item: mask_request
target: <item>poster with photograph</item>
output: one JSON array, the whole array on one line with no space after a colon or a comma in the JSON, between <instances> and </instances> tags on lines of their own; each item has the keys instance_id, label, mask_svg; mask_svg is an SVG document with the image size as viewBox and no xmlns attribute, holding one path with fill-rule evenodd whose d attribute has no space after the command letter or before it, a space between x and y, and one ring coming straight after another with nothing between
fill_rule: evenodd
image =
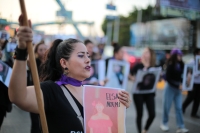
<instances>
[{"instance_id":1,"label":"poster with photograph","mask_svg":"<svg viewBox=\"0 0 200 133\"><path fill-rule=\"evenodd\" d=\"M195 63L195 74L200 74L200 56L198 56L200 55L196 56Z\"/></svg>"},{"instance_id":2,"label":"poster with photograph","mask_svg":"<svg viewBox=\"0 0 200 133\"><path fill-rule=\"evenodd\" d=\"M98 86L91 86L85 85L84 88L83 98L84 114L84 127L85 133L126 133L125 121L126 113L126 108L123 104L119 102L118 95L120 91L119 89L102 87Z\"/></svg>"},{"instance_id":3,"label":"poster with photograph","mask_svg":"<svg viewBox=\"0 0 200 133\"><path fill-rule=\"evenodd\" d=\"M185 64L184 69L183 79L182 88L183 91L191 91L193 87L194 77L195 68L194 65L190 64Z\"/></svg>"},{"instance_id":4,"label":"poster with photograph","mask_svg":"<svg viewBox=\"0 0 200 133\"><path fill-rule=\"evenodd\" d=\"M91 74L90 78L89 78L84 81L83 82L84 85L98 85L99 83L100 82L104 80L105 80L105 61L103 60L98 60L100 61L95 61L91 62L91 68L90 70Z\"/></svg>"},{"instance_id":5,"label":"poster with photograph","mask_svg":"<svg viewBox=\"0 0 200 133\"><path fill-rule=\"evenodd\" d=\"M125 90L127 86L129 72L130 68L130 64L128 62L124 61L110 60L108 64L108 68L107 77L108 81L105 86L108 87L116 88L120 88Z\"/></svg>"},{"instance_id":6,"label":"poster with photograph","mask_svg":"<svg viewBox=\"0 0 200 133\"><path fill-rule=\"evenodd\" d=\"M8 33L4 31L0 31L0 39L4 40L8 40L9 38L9 34Z\"/></svg>"},{"instance_id":7,"label":"poster with photograph","mask_svg":"<svg viewBox=\"0 0 200 133\"><path fill-rule=\"evenodd\" d=\"M0 60L0 81L2 82L8 87L10 81L12 70L9 66Z\"/></svg>"},{"instance_id":8,"label":"poster with photograph","mask_svg":"<svg viewBox=\"0 0 200 133\"><path fill-rule=\"evenodd\" d=\"M138 71L136 76L136 80L133 87L133 93L138 94L142 94L155 92L156 90L156 86L158 81L160 77L161 72L161 68L159 67L157 68L151 68L148 70L140 70Z\"/></svg>"}]
</instances>

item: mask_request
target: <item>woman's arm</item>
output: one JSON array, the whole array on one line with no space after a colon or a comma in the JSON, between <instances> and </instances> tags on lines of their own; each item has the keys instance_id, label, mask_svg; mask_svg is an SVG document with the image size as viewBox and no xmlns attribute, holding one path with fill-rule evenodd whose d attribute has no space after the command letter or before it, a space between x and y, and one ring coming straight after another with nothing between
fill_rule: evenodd
<instances>
[{"instance_id":1,"label":"woman's arm","mask_svg":"<svg viewBox=\"0 0 200 133\"><path fill-rule=\"evenodd\" d=\"M13 70L12 73L9 86L9 95L10 101L14 103L21 108L27 111L31 112L38 113L38 109L35 92L34 90L34 86L30 86L28 87L26 86L27 80L26 65L26 61L16 59L14 62ZM28 27L23 27L21 26L18 30L17 34L18 40L18 46L16 46L20 49L26 49L27 45L26 47L27 42L33 41L32 40L33 36L32 34L32 30ZM23 22L22 17L19 19L20 23Z\"/></svg>"}]
</instances>

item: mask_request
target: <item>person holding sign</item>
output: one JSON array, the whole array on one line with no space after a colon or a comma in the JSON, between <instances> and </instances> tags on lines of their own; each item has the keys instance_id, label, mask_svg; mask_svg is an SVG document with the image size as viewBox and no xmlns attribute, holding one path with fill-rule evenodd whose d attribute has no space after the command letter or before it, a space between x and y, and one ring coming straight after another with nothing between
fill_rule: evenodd
<instances>
[{"instance_id":1,"label":"person holding sign","mask_svg":"<svg viewBox=\"0 0 200 133\"><path fill-rule=\"evenodd\" d=\"M150 92L152 93L140 94L133 94L133 98L135 105L137 113L137 116L136 121L137 125L138 133L146 133L148 133L147 132L155 117L155 92ZM153 50L149 48L145 48L141 58L141 63L136 64L130 71L129 79L133 81L135 81L135 77L136 77L138 71L141 70L147 70L152 67L155 67L155 62L156 58L155 54ZM143 110L143 106L144 102L146 104L149 116L149 117L146 122L146 124L144 128L143 132L142 131L142 122ZM152 81L147 77L152 77L153 79L155 78L150 75L148 75L144 77L145 82L150 82L146 80L148 80ZM142 88L147 86L143 85L139 85L141 90L145 90L147 88Z\"/></svg>"},{"instance_id":2,"label":"person holding sign","mask_svg":"<svg viewBox=\"0 0 200 133\"><path fill-rule=\"evenodd\" d=\"M189 91L188 90L188 94L187 97L183 103L182 108L184 114L185 112L185 111L189 104L193 101L194 101L193 104L193 105L191 113L191 117L199 119L200 117L199 115L197 115L198 110L200 102L200 97L199 99L200 95L200 74L196 74L198 75L195 75L194 79L194 83L193 90ZM193 55L194 53L194 58L196 58L196 56L200 55L200 50L198 47L196 50L195 48ZM194 61L196 60L192 60L190 63L191 65L195 65L197 62Z\"/></svg>"},{"instance_id":3,"label":"person holding sign","mask_svg":"<svg viewBox=\"0 0 200 133\"><path fill-rule=\"evenodd\" d=\"M166 72L166 78L167 84L164 91L163 104L163 114L162 123L160 126L161 130L166 131L170 130L168 126L169 114L172 102L174 101L176 114L177 125L179 129L178 128L177 133L185 133L189 131L189 130L185 128L183 120L182 111L182 76L184 68L184 64L182 60L182 52L178 49L173 49L171 52L171 56L169 60L168 60Z\"/></svg>"},{"instance_id":4,"label":"person holding sign","mask_svg":"<svg viewBox=\"0 0 200 133\"><path fill-rule=\"evenodd\" d=\"M90 76L90 57L86 47L82 42L76 39L70 39L66 40L56 39L51 47L48 51L45 61L42 65L40 80L43 81L40 85L41 85L41 91L44 102L44 107L46 115L48 128L50 133L83 133L84 131L82 122L83 114L83 90L82 81L83 81ZM11 101L24 110L35 113L38 113L38 106L34 89L34 86L30 86L26 87L26 72L27 42L32 41L33 37L32 30L28 27L24 26L20 26L17 33L18 39L18 45L16 49L15 61L14 64L13 71L9 87L9 97ZM120 91L119 96L119 101L123 104L128 108L130 104L129 96L127 92L123 91ZM73 109L75 105L80 113L80 115L77 115L77 110ZM24 18L20 18L20 25L23 21L21 20ZM75 104L71 105L72 100Z\"/></svg>"},{"instance_id":5,"label":"person holding sign","mask_svg":"<svg viewBox=\"0 0 200 133\"><path fill-rule=\"evenodd\" d=\"M1 60L2 56L2 50L0 45L0 129L1 131L1 127L3 123L4 117L6 117L7 112L11 112L12 108L12 104L9 99L8 94L8 88L5 84L4 81L6 80L3 78L6 78L2 75L8 76L8 73L7 72L5 73L5 70L2 69L5 69L6 66L5 65Z\"/></svg>"}]
</instances>

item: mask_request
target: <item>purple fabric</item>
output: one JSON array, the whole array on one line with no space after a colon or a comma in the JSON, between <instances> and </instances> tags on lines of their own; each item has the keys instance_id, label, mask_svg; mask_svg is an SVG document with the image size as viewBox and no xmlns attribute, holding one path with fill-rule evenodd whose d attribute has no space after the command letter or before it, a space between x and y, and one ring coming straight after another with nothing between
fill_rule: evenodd
<instances>
[{"instance_id":1,"label":"purple fabric","mask_svg":"<svg viewBox=\"0 0 200 133\"><path fill-rule=\"evenodd\" d=\"M170 54L172 55L175 54L179 55L183 55L181 51L181 50L174 48L176 49L172 49Z\"/></svg>"},{"instance_id":2,"label":"purple fabric","mask_svg":"<svg viewBox=\"0 0 200 133\"><path fill-rule=\"evenodd\" d=\"M66 75L62 75L60 79L57 81L56 80L56 84L60 85L59 86L64 84L65 85L69 84L74 86L79 87L82 85L82 81L77 80L73 78L65 76Z\"/></svg>"}]
</instances>

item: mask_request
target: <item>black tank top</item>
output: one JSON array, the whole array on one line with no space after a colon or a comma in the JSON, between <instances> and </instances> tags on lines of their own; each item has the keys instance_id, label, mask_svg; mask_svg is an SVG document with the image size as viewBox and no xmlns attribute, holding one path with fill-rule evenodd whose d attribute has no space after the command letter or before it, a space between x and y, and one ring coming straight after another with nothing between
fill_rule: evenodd
<instances>
[{"instance_id":1,"label":"black tank top","mask_svg":"<svg viewBox=\"0 0 200 133\"><path fill-rule=\"evenodd\" d=\"M62 90L57 84L52 81L46 81L41 83L41 88L43 93L44 101L44 105L46 116L49 132L50 133L84 133L82 126L78 118L76 113L73 109L70 103L69 103ZM83 117L83 107L74 96L70 93L72 96L80 111Z\"/></svg>"}]
</instances>

